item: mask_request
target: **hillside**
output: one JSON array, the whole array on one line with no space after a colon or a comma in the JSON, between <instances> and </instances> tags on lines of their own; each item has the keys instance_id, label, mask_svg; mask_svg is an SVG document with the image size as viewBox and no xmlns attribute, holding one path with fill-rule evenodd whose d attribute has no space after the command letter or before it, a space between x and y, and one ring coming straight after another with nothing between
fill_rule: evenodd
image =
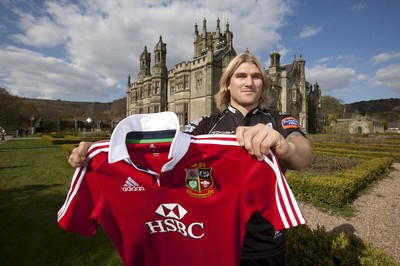
<instances>
[{"instance_id":1,"label":"hillside","mask_svg":"<svg viewBox=\"0 0 400 266\"><path fill-rule=\"evenodd\" d=\"M85 120L89 118L97 120L109 121L114 120L120 120L125 117L126 111L126 99L124 98L116 100L110 103L88 102L78 102L55 100L29 99L23 97L23 102L33 107L37 112L35 116L40 117L44 120L54 120L59 118L67 120L70 119Z\"/></svg>"},{"instance_id":2,"label":"hillside","mask_svg":"<svg viewBox=\"0 0 400 266\"><path fill-rule=\"evenodd\" d=\"M390 98L392 99L387 99L364 101L356 102L349 104L345 104L344 107L346 109L347 117L351 117L353 114L358 113L362 115L366 115L378 120L386 122L391 122L396 124L400 124L400 98Z\"/></svg>"},{"instance_id":3,"label":"hillside","mask_svg":"<svg viewBox=\"0 0 400 266\"><path fill-rule=\"evenodd\" d=\"M355 102L350 104L346 104L345 106L349 112L353 112L357 111L361 114L366 115L364 114L369 114L385 112L392 112L394 108L398 107L399 109L400 107L400 98L390 98L392 99L387 99L375 100L365 101Z\"/></svg>"}]
</instances>

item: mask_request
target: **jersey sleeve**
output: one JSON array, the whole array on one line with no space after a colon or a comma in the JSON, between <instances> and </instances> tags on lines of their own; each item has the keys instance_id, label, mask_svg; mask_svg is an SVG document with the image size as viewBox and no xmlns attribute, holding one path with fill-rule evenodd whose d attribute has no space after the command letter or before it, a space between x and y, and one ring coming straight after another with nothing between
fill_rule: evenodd
<instances>
[{"instance_id":1,"label":"jersey sleeve","mask_svg":"<svg viewBox=\"0 0 400 266\"><path fill-rule=\"evenodd\" d=\"M273 225L275 230L280 230L297 226L306 222L294 196L281 170L276 156L271 152L269 156L264 156L264 162L250 162L249 166L256 164L246 175L248 189L247 194L251 196L250 204L254 204L254 208L266 219Z\"/></svg>"},{"instance_id":2,"label":"jersey sleeve","mask_svg":"<svg viewBox=\"0 0 400 266\"><path fill-rule=\"evenodd\" d=\"M58 212L58 216L57 218L59 226L64 230L85 235L91 238L96 232L97 222L91 218L94 208L94 203L86 176L87 167L77 167L72 179L71 186L66 198L64 204Z\"/></svg>"},{"instance_id":3,"label":"jersey sleeve","mask_svg":"<svg viewBox=\"0 0 400 266\"><path fill-rule=\"evenodd\" d=\"M275 114L276 122L275 120L276 126L276 130L282 135L286 138L287 136L293 132L299 132L304 135L304 134L301 129L300 123L299 122L294 116L287 114L277 113Z\"/></svg>"}]
</instances>

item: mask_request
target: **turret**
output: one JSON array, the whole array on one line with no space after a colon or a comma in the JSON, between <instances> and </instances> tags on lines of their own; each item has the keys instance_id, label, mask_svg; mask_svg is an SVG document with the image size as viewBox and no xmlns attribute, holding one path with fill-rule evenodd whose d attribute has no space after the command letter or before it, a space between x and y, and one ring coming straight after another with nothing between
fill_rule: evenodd
<instances>
[{"instance_id":1,"label":"turret","mask_svg":"<svg viewBox=\"0 0 400 266\"><path fill-rule=\"evenodd\" d=\"M305 79L305 61L302 56L302 54L300 54L300 57L298 61L299 66L301 75L301 78Z\"/></svg>"},{"instance_id":2,"label":"turret","mask_svg":"<svg viewBox=\"0 0 400 266\"><path fill-rule=\"evenodd\" d=\"M166 52L167 54L166 48L166 44L162 42L162 37L160 34L159 41L155 46L154 48L155 60L155 65L165 65L166 63Z\"/></svg>"},{"instance_id":3,"label":"turret","mask_svg":"<svg viewBox=\"0 0 400 266\"><path fill-rule=\"evenodd\" d=\"M221 33L220 30L220 20L218 16L217 22L216 33L216 37L218 41L220 38Z\"/></svg>"},{"instance_id":4,"label":"turret","mask_svg":"<svg viewBox=\"0 0 400 266\"><path fill-rule=\"evenodd\" d=\"M207 33L206 24L206 20L204 17L203 22L202 37L202 45L203 49L206 49L207 47Z\"/></svg>"},{"instance_id":5,"label":"turret","mask_svg":"<svg viewBox=\"0 0 400 266\"><path fill-rule=\"evenodd\" d=\"M198 26L197 22L195 23L194 34L194 41L195 43L198 39L199 35Z\"/></svg>"},{"instance_id":6,"label":"turret","mask_svg":"<svg viewBox=\"0 0 400 266\"><path fill-rule=\"evenodd\" d=\"M281 57L279 53L274 51L270 53L270 67L279 67L280 65L280 57Z\"/></svg>"},{"instance_id":7,"label":"turret","mask_svg":"<svg viewBox=\"0 0 400 266\"><path fill-rule=\"evenodd\" d=\"M166 76L167 71L166 62L166 56L167 52L166 45L162 40L162 36L160 36L159 41L155 46L154 48L154 52L155 58L154 57L155 62L153 67L152 70L153 75L158 76L162 76L162 77Z\"/></svg>"},{"instance_id":8,"label":"turret","mask_svg":"<svg viewBox=\"0 0 400 266\"><path fill-rule=\"evenodd\" d=\"M140 70L138 74L138 79L142 79L146 76L150 75L150 68L151 58L151 54L147 52L147 46L145 46L143 51L140 57Z\"/></svg>"},{"instance_id":9,"label":"turret","mask_svg":"<svg viewBox=\"0 0 400 266\"><path fill-rule=\"evenodd\" d=\"M233 34L234 33L230 32L229 27L229 22L227 22L226 25L225 36L227 43L227 45L228 43L230 47L233 47Z\"/></svg>"}]
</instances>

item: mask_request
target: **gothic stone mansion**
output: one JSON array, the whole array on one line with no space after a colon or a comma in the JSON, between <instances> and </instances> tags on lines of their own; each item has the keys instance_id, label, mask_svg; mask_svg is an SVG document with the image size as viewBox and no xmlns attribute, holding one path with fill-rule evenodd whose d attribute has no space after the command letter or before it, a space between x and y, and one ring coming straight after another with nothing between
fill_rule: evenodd
<instances>
[{"instance_id":1,"label":"gothic stone mansion","mask_svg":"<svg viewBox=\"0 0 400 266\"><path fill-rule=\"evenodd\" d=\"M128 75L127 102L127 115L146 113L155 113L163 111L171 111L176 113L182 126L203 116L217 113L218 111L213 96L219 91L219 80L224 70L232 58L237 55L233 47L233 34L229 29L229 23L226 24L225 31L221 31L219 18L215 32L207 32L206 25L206 18L203 22L202 32L199 32L197 22L194 28L194 60L177 63L174 68L168 70L166 66L166 58L167 50L161 36L154 48L154 64L151 68L151 56L146 47L140 57L140 69L136 82L131 83L131 77ZM299 60L294 57L292 64L280 65L280 54L273 51L270 55L270 66L265 71L270 80L270 86L268 94L269 108L292 114L298 118L304 130L311 133L319 131L320 89L317 83L311 85L305 78L305 61L300 54Z\"/></svg>"}]
</instances>

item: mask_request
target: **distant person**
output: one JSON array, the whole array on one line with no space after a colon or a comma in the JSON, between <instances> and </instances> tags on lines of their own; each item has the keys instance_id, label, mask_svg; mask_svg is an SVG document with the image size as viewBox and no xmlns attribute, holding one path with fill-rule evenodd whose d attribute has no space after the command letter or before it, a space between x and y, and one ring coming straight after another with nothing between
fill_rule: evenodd
<instances>
[{"instance_id":1,"label":"distant person","mask_svg":"<svg viewBox=\"0 0 400 266\"><path fill-rule=\"evenodd\" d=\"M191 124L186 131L190 134L196 135L205 134L236 134L238 142L251 154L262 160L262 155L267 153L270 148L275 152L283 169L300 169L308 165L312 159L312 150L309 142L301 131L299 123L293 116L263 109L267 102L266 96L269 85L263 68L259 60L250 53L245 52L238 55L230 62L220 80L220 89L215 97L220 113L205 117ZM262 217L255 213L250 219L247 225L247 231L243 245L241 266L264 265L285 265L285 242L287 235L286 230L280 231L275 231L272 225ZM90 142L81 142L78 147L73 150L68 162L74 167L87 165L86 158L86 153L91 144Z\"/></svg>"},{"instance_id":2,"label":"distant person","mask_svg":"<svg viewBox=\"0 0 400 266\"><path fill-rule=\"evenodd\" d=\"M0 127L0 136L1 140L5 140L5 138L6 132L4 128Z\"/></svg>"}]
</instances>

